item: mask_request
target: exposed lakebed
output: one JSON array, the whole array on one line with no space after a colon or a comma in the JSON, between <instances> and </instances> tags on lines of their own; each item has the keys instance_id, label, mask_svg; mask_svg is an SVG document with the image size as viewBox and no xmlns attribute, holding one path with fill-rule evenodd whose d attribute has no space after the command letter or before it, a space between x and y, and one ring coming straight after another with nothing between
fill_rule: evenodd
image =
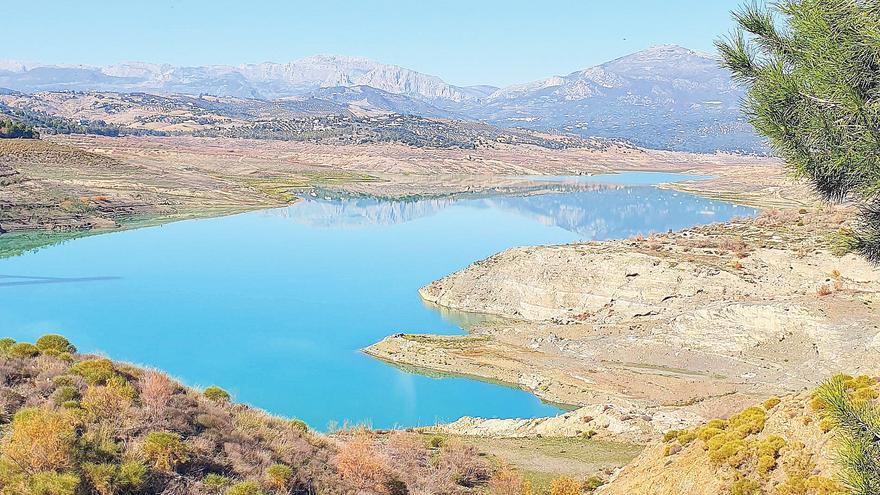
<instances>
[{"instance_id":1,"label":"exposed lakebed","mask_svg":"<svg viewBox=\"0 0 880 495\"><path fill-rule=\"evenodd\" d=\"M509 247L625 237L725 220L755 213L752 209L653 187L653 183L689 177L664 174L631 173L561 182L557 191L395 201L359 197L311 198L290 207L86 237L0 261L0 333L25 341L47 332L65 333L84 352L102 352L112 357L162 369L191 385L217 384L233 393L237 399L281 415L301 418L320 430L330 423L365 422L375 427L423 425L467 415L489 417L529 417L553 414L557 409L520 390L464 378L423 376L396 369L361 353L359 349L397 332L461 334L460 319L427 307L418 297L418 287Z\"/></svg>"}]
</instances>

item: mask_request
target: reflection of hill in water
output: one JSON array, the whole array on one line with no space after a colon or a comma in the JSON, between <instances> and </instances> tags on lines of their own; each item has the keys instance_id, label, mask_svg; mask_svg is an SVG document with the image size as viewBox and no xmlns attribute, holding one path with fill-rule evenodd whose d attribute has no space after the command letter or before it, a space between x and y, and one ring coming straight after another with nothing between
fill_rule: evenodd
<instances>
[{"instance_id":1,"label":"reflection of hill in water","mask_svg":"<svg viewBox=\"0 0 880 495\"><path fill-rule=\"evenodd\" d=\"M319 227L363 227L375 225L392 225L430 216L453 206L497 210L514 213L549 226L555 226L578 234L586 239L599 239L630 236L638 233L681 228L700 223L708 223L735 215L751 215L755 210L672 191L652 187L598 186L584 187L541 194L501 195L483 197L467 196L448 198L399 201L370 198L311 199L283 210L275 210L299 223Z\"/></svg>"},{"instance_id":2,"label":"reflection of hill in water","mask_svg":"<svg viewBox=\"0 0 880 495\"><path fill-rule=\"evenodd\" d=\"M392 225L430 216L458 202L458 200L450 198L407 201L393 201L371 198L343 198L341 199L309 199L303 202L281 210L275 210L299 223L317 227L364 227L376 225Z\"/></svg>"},{"instance_id":3,"label":"reflection of hill in water","mask_svg":"<svg viewBox=\"0 0 880 495\"><path fill-rule=\"evenodd\" d=\"M694 224L707 223L737 215L750 215L754 213L753 209L697 197L692 195L651 187L624 187L620 188L607 188L586 193L567 193L520 197L497 197L484 200L494 207L515 212L547 225L556 226L578 234L587 239L619 238L652 231L684 228Z\"/></svg>"}]
</instances>

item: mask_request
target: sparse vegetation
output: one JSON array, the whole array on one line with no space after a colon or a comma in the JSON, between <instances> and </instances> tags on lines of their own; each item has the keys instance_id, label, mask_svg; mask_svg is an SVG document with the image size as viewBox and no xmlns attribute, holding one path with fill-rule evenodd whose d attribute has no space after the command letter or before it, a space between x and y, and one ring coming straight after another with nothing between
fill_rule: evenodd
<instances>
[{"instance_id":1,"label":"sparse vegetation","mask_svg":"<svg viewBox=\"0 0 880 495\"><path fill-rule=\"evenodd\" d=\"M777 397L771 397L760 407L750 407L726 420L714 419L694 429L693 433L721 478L731 480L726 490L732 495L816 495L875 494L880 487L880 471L873 468L878 465L877 453L876 418L880 416L877 411L876 400L878 396L876 379L868 376L837 375L809 396L787 402ZM772 432L764 431L770 414L782 415L784 422L795 417L799 409L804 415L799 424L826 432L832 430L838 433L841 449L840 460L844 469L843 486L833 478L817 472L816 451L807 448L801 435L789 435L790 428L776 426ZM672 430L665 435L664 458L678 454L691 442L688 430ZM821 419L819 426L814 425L812 413L817 413ZM818 446L825 442L820 436Z\"/></svg>"},{"instance_id":2,"label":"sparse vegetation","mask_svg":"<svg viewBox=\"0 0 880 495\"><path fill-rule=\"evenodd\" d=\"M50 114L41 111L9 106L0 102L0 116L6 115L15 120L0 120L0 138L8 137L31 138L35 139L41 136L36 129L40 129L44 134L89 134L115 137L121 135L165 135L169 133L142 129L126 128L110 124L102 120L72 119ZM5 130L7 135L3 135Z\"/></svg>"},{"instance_id":3,"label":"sparse vegetation","mask_svg":"<svg viewBox=\"0 0 880 495\"><path fill-rule=\"evenodd\" d=\"M408 493L469 493L485 490L494 471L475 449L457 442L440 442L434 447L427 446L418 434L398 432L383 436L367 430L342 431L329 438L309 431L302 421L278 418L245 406L214 398L176 383L160 372L116 363L106 358L77 354L66 338L55 334L38 339L39 345L0 339L0 371L6 379L0 384L1 420L8 422L0 435L0 495L130 495L160 493L182 493L198 495L318 493L339 494L366 491L389 495ZM11 352L14 347L28 352Z\"/></svg>"}]
</instances>

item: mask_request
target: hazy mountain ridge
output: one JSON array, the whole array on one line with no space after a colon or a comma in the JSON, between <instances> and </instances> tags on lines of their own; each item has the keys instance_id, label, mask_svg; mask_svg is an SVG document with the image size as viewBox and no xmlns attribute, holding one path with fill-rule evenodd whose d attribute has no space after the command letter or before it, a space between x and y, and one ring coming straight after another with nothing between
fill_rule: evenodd
<instances>
[{"instance_id":1,"label":"hazy mountain ridge","mask_svg":"<svg viewBox=\"0 0 880 495\"><path fill-rule=\"evenodd\" d=\"M463 112L501 126L514 125L537 129L555 129L584 136L615 137L627 139L637 144L655 148L700 151L729 150L733 151L762 152L764 147L739 110L739 103L744 93L711 56L676 46L658 46L597 66L568 74L501 89L492 94L480 105L468 109Z\"/></svg>"},{"instance_id":2,"label":"hazy mountain ridge","mask_svg":"<svg viewBox=\"0 0 880 495\"><path fill-rule=\"evenodd\" d=\"M479 96L482 92L473 88L460 88L447 84L438 77L424 74L398 66L379 63L365 58L319 55L283 64L268 62L235 66L219 65L189 67L133 62L100 67L86 66L59 66L41 65L33 66L13 61L0 61L0 86L28 92L69 90L94 91L181 93L268 99L302 95L321 88L344 86L368 86L395 94L402 94L425 99L443 99L461 101Z\"/></svg>"},{"instance_id":3,"label":"hazy mountain ridge","mask_svg":"<svg viewBox=\"0 0 880 495\"><path fill-rule=\"evenodd\" d=\"M503 88L488 86L452 86L438 77L360 57L321 55L282 64L268 62L235 66L180 67L160 64L126 63L103 67L69 66L35 66L12 61L0 61L0 86L20 91L100 91L198 95L202 94L258 100L296 101L310 109L306 114L341 112L367 116L391 113L426 117L482 121L504 127L524 127L536 130L554 130L579 136L624 139L643 146L672 150L766 152L765 146L742 116L738 105L744 93L710 55L671 45L653 47L606 63L570 73Z\"/></svg>"}]
</instances>

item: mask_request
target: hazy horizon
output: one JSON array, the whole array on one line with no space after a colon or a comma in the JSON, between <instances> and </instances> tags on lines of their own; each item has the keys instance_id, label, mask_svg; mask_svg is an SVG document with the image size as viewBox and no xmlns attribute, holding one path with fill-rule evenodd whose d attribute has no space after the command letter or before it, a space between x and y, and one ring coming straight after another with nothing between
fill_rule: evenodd
<instances>
[{"instance_id":1,"label":"hazy horizon","mask_svg":"<svg viewBox=\"0 0 880 495\"><path fill-rule=\"evenodd\" d=\"M713 53L713 40L731 28L730 12L740 1L703 2L690 0L669 4L638 0L622 4L565 1L539 6L529 2L485 2L475 5L456 0L428 8L398 1L300 3L296 2L257 2L246 6L239 3L165 0L149 4L115 3L96 0L74 4L49 0L41 10L13 9L7 13L8 36L14 39L40 39L40 43L19 43L14 49L0 50L0 59L32 64L100 66L134 62L189 66L254 64L264 62L284 63L317 55L361 57L441 77L448 84L509 86L555 75L563 75L658 45L677 45L697 51Z\"/></svg>"},{"instance_id":2,"label":"hazy horizon","mask_svg":"<svg viewBox=\"0 0 880 495\"><path fill-rule=\"evenodd\" d=\"M139 64L151 66L158 66L167 65L175 67L236 67L251 66L263 64L281 64L294 63L315 58L363 59L382 64L402 67L408 70L412 68L391 61L379 60L364 56L335 53L319 53L289 60L267 60L247 62L236 64L191 64L181 65L145 60L126 60L110 64L88 64L72 62L68 63L48 63L37 60L23 60L11 58L0 58L0 70L15 64L21 64L28 70L38 67L83 68L94 69L115 66L113 65ZM665 46L673 46L709 56L714 56L714 53L697 50L684 46L672 44L655 44L611 59L599 62L593 65L601 65L637 53ZM502 87L514 86L531 82L549 77L560 76L565 76L593 66L576 68L560 73L550 74L527 81L518 81ZM452 85L443 74L421 72L430 76L437 76L445 82ZM478 83L468 86L477 86L492 85L488 83Z\"/></svg>"}]
</instances>

